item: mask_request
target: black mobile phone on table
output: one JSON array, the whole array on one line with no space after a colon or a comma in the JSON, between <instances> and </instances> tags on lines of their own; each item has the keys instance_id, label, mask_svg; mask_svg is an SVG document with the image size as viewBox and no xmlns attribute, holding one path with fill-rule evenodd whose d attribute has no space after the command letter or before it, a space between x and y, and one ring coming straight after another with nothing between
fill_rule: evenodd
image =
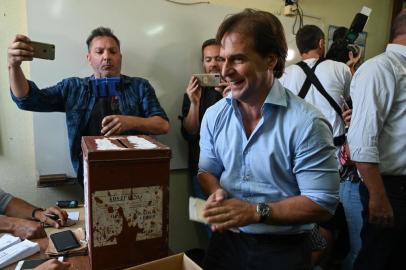
<instances>
[{"instance_id":1,"label":"black mobile phone on table","mask_svg":"<svg viewBox=\"0 0 406 270\"><path fill-rule=\"evenodd\" d=\"M68 250L80 247L80 244L71 230L68 230L56 233L50 235L50 239L51 239L55 247L58 252L62 252Z\"/></svg>"},{"instance_id":2,"label":"black mobile phone on table","mask_svg":"<svg viewBox=\"0 0 406 270\"><path fill-rule=\"evenodd\" d=\"M44 259L39 259L25 260L19 261L15 269L16 270L30 270L35 268L45 262L53 258L42 258ZM61 256L57 258L57 259L62 262L63 260L63 256Z\"/></svg>"}]
</instances>

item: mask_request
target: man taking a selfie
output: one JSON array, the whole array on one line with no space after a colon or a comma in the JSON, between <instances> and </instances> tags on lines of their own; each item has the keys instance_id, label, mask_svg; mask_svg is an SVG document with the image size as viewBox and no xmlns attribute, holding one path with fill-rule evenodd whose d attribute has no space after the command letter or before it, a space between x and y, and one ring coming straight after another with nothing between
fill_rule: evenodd
<instances>
[{"instance_id":1,"label":"man taking a selfie","mask_svg":"<svg viewBox=\"0 0 406 270\"><path fill-rule=\"evenodd\" d=\"M8 65L11 93L14 101L20 109L41 112L65 112L67 124L71 161L79 181L83 186L83 174L81 150L81 136L90 136L109 135L164 134L169 131L168 117L160 105L153 88L147 80L137 77L131 77L121 74L122 55L120 49L120 42L109 28L99 27L92 31L86 42L88 47L87 60L94 72L92 76L83 78L74 77L65 79L55 85L40 90L35 83L26 79L21 67L22 61L33 61L34 52L28 37L17 34L8 49ZM106 84L112 82L111 91L107 94L101 94L97 86Z\"/></svg>"}]
</instances>

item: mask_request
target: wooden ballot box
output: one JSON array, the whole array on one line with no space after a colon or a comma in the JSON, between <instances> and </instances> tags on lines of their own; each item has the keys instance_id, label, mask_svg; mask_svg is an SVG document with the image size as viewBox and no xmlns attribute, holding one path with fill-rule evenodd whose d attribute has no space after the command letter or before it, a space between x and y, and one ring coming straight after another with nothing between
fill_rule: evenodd
<instances>
[{"instance_id":1,"label":"wooden ballot box","mask_svg":"<svg viewBox=\"0 0 406 270\"><path fill-rule=\"evenodd\" d=\"M92 269L120 269L164 257L168 255L168 215L169 194L168 190L170 162L171 153L170 148L147 136L135 136L101 137L90 136L82 138L82 147L84 163L84 177L86 232Z\"/></svg>"}]
</instances>

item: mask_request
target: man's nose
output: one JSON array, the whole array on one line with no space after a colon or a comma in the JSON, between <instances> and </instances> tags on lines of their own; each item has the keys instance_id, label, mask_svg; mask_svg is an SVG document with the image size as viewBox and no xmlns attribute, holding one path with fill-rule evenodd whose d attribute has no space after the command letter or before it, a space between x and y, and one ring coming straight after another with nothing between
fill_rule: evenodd
<instances>
[{"instance_id":1,"label":"man's nose","mask_svg":"<svg viewBox=\"0 0 406 270\"><path fill-rule=\"evenodd\" d=\"M226 60L222 62L221 73L222 77L224 78L231 73L231 68L228 61Z\"/></svg>"},{"instance_id":2,"label":"man's nose","mask_svg":"<svg viewBox=\"0 0 406 270\"><path fill-rule=\"evenodd\" d=\"M111 53L107 51L106 50L103 54L103 59L110 59L111 57Z\"/></svg>"}]
</instances>

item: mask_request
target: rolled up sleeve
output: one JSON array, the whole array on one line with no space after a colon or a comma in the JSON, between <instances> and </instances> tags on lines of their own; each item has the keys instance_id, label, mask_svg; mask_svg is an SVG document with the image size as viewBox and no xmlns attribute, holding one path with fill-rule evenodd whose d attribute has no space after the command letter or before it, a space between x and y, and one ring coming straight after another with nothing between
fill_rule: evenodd
<instances>
[{"instance_id":1,"label":"rolled up sleeve","mask_svg":"<svg viewBox=\"0 0 406 270\"><path fill-rule=\"evenodd\" d=\"M295 156L293 173L294 171L301 194L305 196L328 211L329 213L333 214L338 203L339 197L339 185L338 162L335 153L336 149L333 144L331 128L326 120L322 118L316 118L308 121L304 132L298 142Z\"/></svg>"},{"instance_id":2,"label":"rolled up sleeve","mask_svg":"<svg viewBox=\"0 0 406 270\"><path fill-rule=\"evenodd\" d=\"M213 134L214 128L213 119L209 119L212 117L211 111L207 111L202 120L201 128L200 133L200 143L199 141L200 148L199 165L199 169L198 173L206 172L211 174L215 176L219 179L223 170L223 166L221 160L216 156L214 144L214 138Z\"/></svg>"}]
</instances>

